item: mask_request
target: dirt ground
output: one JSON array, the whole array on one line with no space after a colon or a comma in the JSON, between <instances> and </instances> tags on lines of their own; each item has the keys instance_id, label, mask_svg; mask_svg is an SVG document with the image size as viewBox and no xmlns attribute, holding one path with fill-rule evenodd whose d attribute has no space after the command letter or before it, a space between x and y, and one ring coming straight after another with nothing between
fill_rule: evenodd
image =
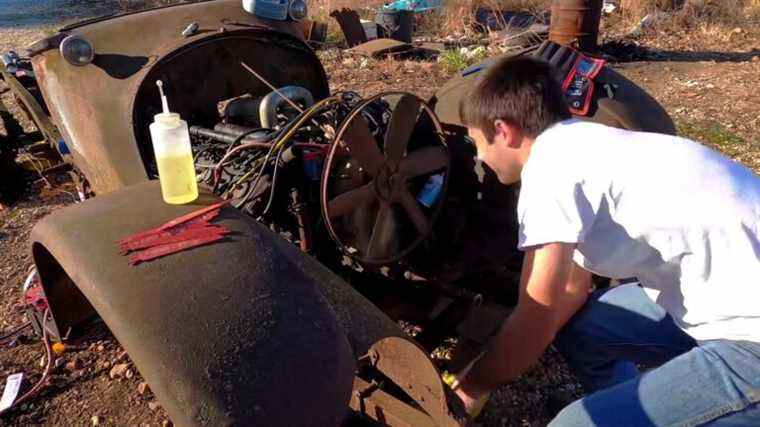
<instances>
[{"instance_id":1,"label":"dirt ground","mask_svg":"<svg viewBox=\"0 0 760 427\"><path fill-rule=\"evenodd\" d=\"M756 26L748 25L726 36L697 31L686 35L678 31L646 34L638 40L608 44L608 51L622 53L625 61L611 65L648 91L661 102L677 123L680 133L716 148L760 173L760 50L760 37ZM101 326L95 336L62 355L54 368L50 383L36 398L0 419L0 426L41 425L169 425L169 420L151 393L140 386L142 379L118 344ZM44 189L40 181L30 185L23 199L11 208L0 212L0 334L26 321L19 300L19 291L31 262L28 240L31 227L44 216L73 202L69 187L64 185L56 189ZM544 426L565 402L581 395L582 391L558 355L550 351L534 369L494 394L479 421L483 426ZM437 62L353 59L332 51L320 53L334 90L356 90L364 96L386 90L406 90L427 98L451 76ZM0 381L14 372L25 372L28 386L39 378L43 347L38 341L22 340L0 347ZM23 46L49 28L0 30L0 51Z\"/></svg>"}]
</instances>

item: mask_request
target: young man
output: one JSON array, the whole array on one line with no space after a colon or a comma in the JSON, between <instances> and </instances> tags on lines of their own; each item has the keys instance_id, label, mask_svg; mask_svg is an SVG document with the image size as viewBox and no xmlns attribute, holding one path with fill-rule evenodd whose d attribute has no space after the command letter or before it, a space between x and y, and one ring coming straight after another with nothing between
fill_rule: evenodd
<instances>
[{"instance_id":1,"label":"young man","mask_svg":"<svg viewBox=\"0 0 760 427\"><path fill-rule=\"evenodd\" d=\"M517 214L520 223L519 248L525 252L519 303L483 356L462 375L454 389L471 410L494 388L517 377L537 361L542 352L553 342L577 374L589 395L565 408L551 424L558 426L725 426L760 426L760 178L747 168L695 142L667 135L628 131L571 119L558 83L552 79L549 66L530 57L504 60L491 68L461 105L460 113L477 148L479 158L491 167L504 185L522 180ZM639 282L590 293L591 272L610 278L637 278ZM640 364L654 369L639 373Z\"/></svg>"}]
</instances>

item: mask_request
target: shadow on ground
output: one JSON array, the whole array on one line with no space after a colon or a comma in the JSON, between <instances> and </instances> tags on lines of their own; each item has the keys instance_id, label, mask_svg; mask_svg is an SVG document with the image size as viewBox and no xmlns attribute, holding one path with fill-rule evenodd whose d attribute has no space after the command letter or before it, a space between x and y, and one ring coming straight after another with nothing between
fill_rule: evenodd
<instances>
[{"instance_id":1,"label":"shadow on ground","mask_svg":"<svg viewBox=\"0 0 760 427\"><path fill-rule=\"evenodd\" d=\"M744 52L697 51L675 51L652 48L638 45L631 41L614 41L603 44L600 48L600 52L610 56L613 61L620 62L651 61L692 62L714 61L717 62L744 62L751 61L755 58L760 58L760 50L756 49Z\"/></svg>"}]
</instances>

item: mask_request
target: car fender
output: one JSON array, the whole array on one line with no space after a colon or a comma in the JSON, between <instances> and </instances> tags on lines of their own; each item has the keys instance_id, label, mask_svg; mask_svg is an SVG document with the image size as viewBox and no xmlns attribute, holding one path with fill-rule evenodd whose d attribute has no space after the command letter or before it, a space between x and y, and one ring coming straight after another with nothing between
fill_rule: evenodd
<instances>
[{"instance_id":1,"label":"car fender","mask_svg":"<svg viewBox=\"0 0 760 427\"><path fill-rule=\"evenodd\" d=\"M177 425L338 425L343 418L350 397L356 358L341 322L367 322L372 318L380 325L353 342L354 346L398 333L396 325L350 288L347 284L263 226L233 208L225 207L214 221L232 231L224 240L133 266L119 250L117 240L219 201L206 193L191 205L175 206L163 203L158 181L150 181L59 210L41 221L32 232L32 252L54 320L48 326L54 336L75 332L82 321L97 312L127 353ZM359 304L353 311L369 310L370 314L337 314L327 295L350 295L344 302ZM341 290L324 291L325 282Z\"/></svg>"}]
</instances>

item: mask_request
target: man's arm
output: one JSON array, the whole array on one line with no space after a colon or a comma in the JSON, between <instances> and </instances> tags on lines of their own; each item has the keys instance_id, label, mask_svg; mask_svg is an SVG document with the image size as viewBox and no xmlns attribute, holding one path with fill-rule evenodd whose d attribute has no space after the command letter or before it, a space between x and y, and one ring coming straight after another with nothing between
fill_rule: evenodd
<instances>
[{"instance_id":1,"label":"man's arm","mask_svg":"<svg viewBox=\"0 0 760 427\"><path fill-rule=\"evenodd\" d=\"M533 365L554 339L556 334L586 301L590 287L591 274L577 266L571 258L576 244L552 243L527 250L521 277L519 300L515 310L505 322L497 336L492 339L489 350L475 365L462 381L457 392L467 404L502 384L514 379Z\"/></svg>"}]
</instances>

